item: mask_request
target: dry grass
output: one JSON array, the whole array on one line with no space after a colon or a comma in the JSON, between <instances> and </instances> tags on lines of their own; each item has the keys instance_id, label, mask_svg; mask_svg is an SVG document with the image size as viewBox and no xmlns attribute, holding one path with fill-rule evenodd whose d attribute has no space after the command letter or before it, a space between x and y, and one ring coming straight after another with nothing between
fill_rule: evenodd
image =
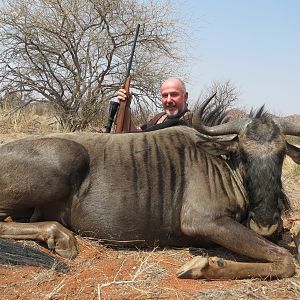
<instances>
[{"instance_id":1,"label":"dry grass","mask_svg":"<svg viewBox=\"0 0 300 300\"><path fill-rule=\"evenodd\" d=\"M296 164L290 157L286 157L284 161L283 170L283 174L284 178L288 179L297 177L296 178L300 176L300 165Z\"/></svg>"},{"instance_id":2,"label":"dry grass","mask_svg":"<svg viewBox=\"0 0 300 300\"><path fill-rule=\"evenodd\" d=\"M41 133L58 132L62 130L59 124L55 118L51 114L51 110L45 107L42 111L39 106L32 105L28 106L22 109L18 109L10 107L4 104L0 110L0 133L5 133L6 134L10 133L14 134L19 133L25 133L29 134L36 133Z\"/></svg>"},{"instance_id":3,"label":"dry grass","mask_svg":"<svg viewBox=\"0 0 300 300\"><path fill-rule=\"evenodd\" d=\"M212 299L225 300L248 299L256 299L260 300L273 299L297 299L297 295L299 295L300 291L299 278L295 279L287 279L270 282L258 280L254 280L240 281L238 286L226 288L227 289L218 289L210 291L204 291L199 293L199 299Z\"/></svg>"}]
</instances>

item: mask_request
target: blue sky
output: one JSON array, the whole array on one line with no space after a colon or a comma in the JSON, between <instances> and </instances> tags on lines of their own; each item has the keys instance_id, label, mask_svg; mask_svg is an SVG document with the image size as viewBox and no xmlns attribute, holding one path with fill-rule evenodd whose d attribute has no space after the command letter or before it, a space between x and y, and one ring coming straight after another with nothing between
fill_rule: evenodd
<instances>
[{"instance_id":1,"label":"blue sky","mask_svg":"<svg viewBox=\"0 0 300 300\"><path fill-rule=\"evenodd\" d=\"M185 53L189 58L188 71L190 78L187 86L190 93L190 99L197 99L200 93L214 81L230 80L241 92L239 106L249 108L256 108L264 104L269 111L281 115L300 114L300 1L296 0L181 0L169 2L175 5L178 19L183 19L190 24L188 33L190 40Z\"/></svg>"}]
</instances>

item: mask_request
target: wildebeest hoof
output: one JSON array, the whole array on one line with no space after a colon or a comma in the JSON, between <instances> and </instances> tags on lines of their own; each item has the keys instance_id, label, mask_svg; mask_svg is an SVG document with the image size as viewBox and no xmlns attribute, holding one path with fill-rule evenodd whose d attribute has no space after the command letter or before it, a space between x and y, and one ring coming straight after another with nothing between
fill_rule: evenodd
<instances>
[{"instance_id":1,"label":"wildebeest hoof","mask_svg":"<svg viewBox=\"0 0 300 300\"><path fill-rule=\"evenodd\" d=\"M191 260L180 268L177 272L176 274L178 278L185 279L197 279L202 277L203 275L203 269L204 269L209 265L209 261L208 258L200 256L196 256Z\"/></svg>"},{"instance_id":2,"label":"wildebeest hoof","mask_svg":"<svg viewBox=\"0 0 300 300\"><path fill-rule=\"evenodd\" d=\"M68 247L62 247L61 242L62 241L56 241L52 238L50 238L47 240L47 244L48 248L54 251L59 255L65 258L70 259L74 259L79 253L78 245L77 244L76 240L72 241Z\"/></svg>"},{"instance_id":3,"label":"wildebeest hoof","mask_svg":"<svg viewBox=\"0 0 300 300\"><path fill-rule=\"evenodd\" d=\"M60 224L56 222L45 222L40 225L40 228L45 230L44 235L44 239L47 244L49 249L53 250L59 255L65 258L70 259L74 259L78 255L79 251L78 244L75 237L73 233L64 227Z\"/></svg>"},{"instance_id":4,"label":"wildebeest hoof","mask_svg":"<svg viewBox=\"0 0 300 300\"><path fill-rule=\"evenodd\" d=\"M300 262L300 220L298 220L294 222L290 230L292 237L296 246L297 252L297 257L299 264Z\"/></svg>"}]
</instances>

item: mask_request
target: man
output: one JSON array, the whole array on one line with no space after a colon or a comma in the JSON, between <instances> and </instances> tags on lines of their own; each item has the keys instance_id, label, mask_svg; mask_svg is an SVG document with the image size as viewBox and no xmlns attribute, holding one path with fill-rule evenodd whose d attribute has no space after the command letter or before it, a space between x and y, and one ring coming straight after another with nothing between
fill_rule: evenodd
<instances>
[{"instance_id":1,"label":"man","mask_svg":"<svg viewBox=\"0 0 300 300\"><path fill-rule=\"evenodd\" d=\"M162 123L170 119L176 118L185 120L191 126L191 114L187 107L188 93L186 89L185 85L183 81L175 77L171 77L166 80L162 83L160 90L164 112L160 113L153 117L150 121L146 123L141 126L141 130L145 130L154 125ZM117 97L119 101L124 101L126 98L126 91L123 89L119 89Z\"/></svg>"}]
</instances>

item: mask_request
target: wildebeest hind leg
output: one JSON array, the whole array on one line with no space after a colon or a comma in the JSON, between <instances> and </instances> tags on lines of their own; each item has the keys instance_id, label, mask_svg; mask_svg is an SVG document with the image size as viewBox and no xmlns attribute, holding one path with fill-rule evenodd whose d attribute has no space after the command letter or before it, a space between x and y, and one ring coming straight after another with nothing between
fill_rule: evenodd
<instances>
[{"instance_id":1,"label":"wildebeest hind leg","mask_svg":"<svg viewBox=\"0 0 300 300\"><path fill-rule=\"evenodd\" d=\"M240 262L230 261L215 257L211 258L197 257L183 266L177 273L177 276L181 278L191 278L195 279L199 278L216 279L231 279L253 278L257 277L266 278L289 277L293 275L295 271L295 267L293 262L292 255L285 249L270 242L244 226L229 218L225 218L207 222L203 222L199 231L199 235L230 250L245 256L257 259L264 262ZM193 233L186 227L184 230L190 235ZM194 227L193 234L197 233Z\"/></svg>"},{"instance_id":2,"label":"wildebeest hind leg","mask_svg":"<svg viewBox=\"0 0 300 300\"><path fill-rule=\"evenodd\" d=\"M57 253L63 257L71 259L75 258L78 254L78 246L74 234L70 231L57 222L51 221L46 222L26 223L4 222L0 222L0 237L4 238L21 239L27 239L43 241L47 243L49 249L53 249Z\"/></svg>"}]
</instances>

